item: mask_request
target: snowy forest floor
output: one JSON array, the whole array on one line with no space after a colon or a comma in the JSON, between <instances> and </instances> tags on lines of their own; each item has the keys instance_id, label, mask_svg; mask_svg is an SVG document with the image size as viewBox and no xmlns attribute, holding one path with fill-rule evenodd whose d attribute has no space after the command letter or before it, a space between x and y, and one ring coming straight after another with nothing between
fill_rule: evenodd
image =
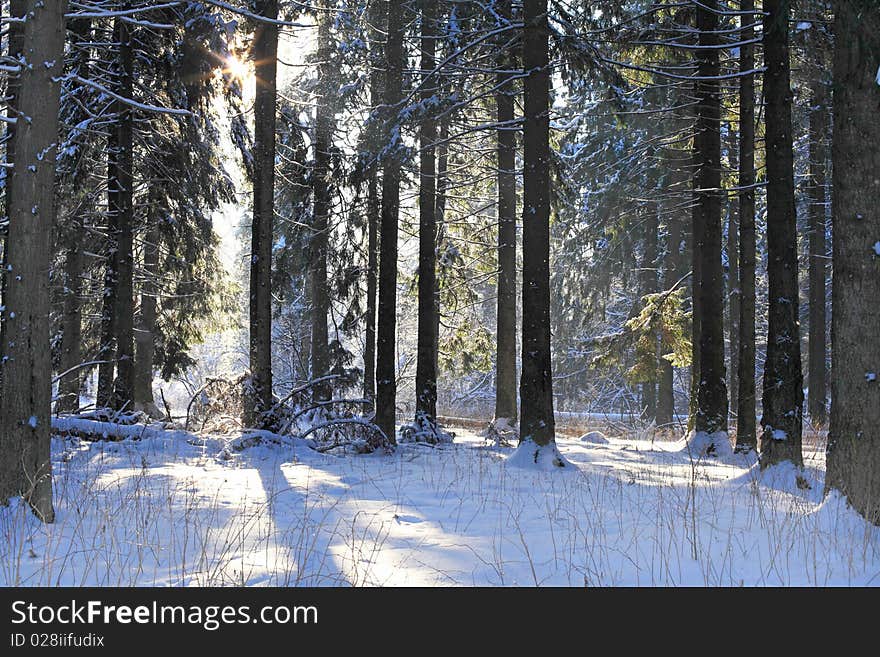
<instances>
[{"instance_id":1,"label":"snowy forest floor","mask_svg":"<svg viewBox=\"0 0 880 657\"><path fill-rule=\"evenodd\" d=\"M567 585L880 585L880 529L871 526L836 497L823 500L824 455L819 451L805 450L810 490L797 489L785 469L762 472L743 458L692 461L682 444L616 439L602 445L561 438L558 447L575 468L552 472L518 468L505 463L513 448L496 448L468 430L459 430L453 445L402 445L394 455L318 454L299 439L251 444L240 437L198 436L180 431L151 432L141 439L91 443L72 438L52 439L57 521L43 527L18 500L0 510L0 584L8 586L53 585L209 585Z\"/></svg>"}]
</instances>

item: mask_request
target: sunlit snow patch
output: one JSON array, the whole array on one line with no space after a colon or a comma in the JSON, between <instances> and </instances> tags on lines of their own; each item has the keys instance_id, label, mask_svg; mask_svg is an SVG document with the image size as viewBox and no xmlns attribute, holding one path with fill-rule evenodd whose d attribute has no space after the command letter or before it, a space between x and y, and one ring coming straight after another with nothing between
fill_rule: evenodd
<instances>
[{"instance_id":1,"label":"sunlit snow patch","mask_svg":"<svg viewBox=\"0 0 880 657\"><path fill-rule=\"evenodd\" d=\"M727 433L722 431L711 433L700 431L690 431L685 439L685 444L682 450L687 452L694 458L704 457L708 456L716 458L725 459L733 457L734 453Z\"/></svg>"},{"instance_id":2,"label":"sunlit snow patch","mask_svg":"<svg viewBox=\"0 0 880 657\"><path fill-rule=\"evenodd\" d=\"M762 483L770 487L792 494L801 494L805 491L812 491L816 493L814 501L819 502L822 498L822 489L811 480L804 469L789 461L783 461L764 468L761 474Z\"/></svg>"},{"instance_id":3,"label":"sunlit snow patch","mask_svg":"<svg viewBox=\"0 0 880 657\"><path fill-rule=\"evenodd\" d=\"M561 468L575 469L569 461L565 459L559 451L555 442L541 446L530 440L524 440L506 460L506 464L510 466L543 470L553 470Z\"/></svg>"}]
</instances>

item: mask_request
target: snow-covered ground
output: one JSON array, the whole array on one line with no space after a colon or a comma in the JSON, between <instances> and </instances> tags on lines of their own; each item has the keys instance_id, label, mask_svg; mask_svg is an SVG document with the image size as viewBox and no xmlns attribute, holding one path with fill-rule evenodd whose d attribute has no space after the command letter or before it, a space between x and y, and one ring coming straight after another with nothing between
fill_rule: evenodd
<instances>
[{"instance_id":1,"label":"snow-covered ground","mask_svg":"<svg viewBox=\"0 0 880 657\"><path fill-rule=\"evenodd\" d=\"M821 500L824 469L822 454L807 452L809 489L794 487L792 472L783 469L760 473L740 457L692 461L682 444L613 439L602 442L559 440L560 451L573 467L544 470L516 467L505 460L513 449L490 447L478 436L460 430L454 444L437 447L404 444L394 455L333 455L316 453L302 441L267 442L238 451L227 445L229 438L149 431L141 439L96 443L56 439L53 444L57 522L43 527L19 501L0 509L0 585L17 585L874 585L880 584L880 533L835 497Z\"/></svg>"}]
</instances>

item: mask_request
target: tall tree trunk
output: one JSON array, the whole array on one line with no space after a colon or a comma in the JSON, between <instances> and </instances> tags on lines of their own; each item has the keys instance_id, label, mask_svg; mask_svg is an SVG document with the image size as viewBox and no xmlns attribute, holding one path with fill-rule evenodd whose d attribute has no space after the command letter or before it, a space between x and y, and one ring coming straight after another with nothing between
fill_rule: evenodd
<instances>
[{"instance_id":1,"label":"tall tree trunk","mask_svg":"<svg viewBox=\"0 0 880 657\"><path fill-rule=\"evenodd\" d=\"M755 127L754 74L740 76L739 101L740 124L739 129L739 170L738 174L739 200L739 293L740 299L738 328L739 332L737 362L737 427L735 449L741 453L757 449L756 425L755 342L756 271L755 196L755 164L754 159ZM754 11L754 0L742 0L741 6L743 27L740 40L747 42L755 38L753 23L757 20L754 14L744 13ZM740 73L746 73L754 69L754 46L746 43L740 50Z\"/></svg>"},{"instance_id":2,"label":"tall tree trunk","mask_svg":"<svg viewBox=\"0 0 880 657\"><path fill-rule=\"evenodd\" d=\"M691 266L691 316L692 320L691 339L691 373L689 391L688 431L694 430L699 406L699 392L701 357L700 353L702 334L702 255L705 227L701 218L702 207L695 203L692 213L690 237L686 246L686 252L690 256ZM698 163L695 150L693 154L694 174L692 187L694 198L698 195L697 169ZM697 148L695 136L694 148Z\"/></svg>"},{"instance_id":3,"label":"tall tree trunk","mask_svg":"<svg viewBox=\"0 0 880 657\"><path fill-rule=\"evenodd\" d=\"M121 202L119 198L122 188L119 156L121 134L118 128L118 123L121 117L117 117L117 122L111 125L107 138L107 227L105 251L104 284L102 292L100 333L99 346L97 356L99 361L96 403L97 408L110 408L114 400L113 392L117 350L116 345L117 331L115 325L117 318L117 303L119 280L119 209ZM114 26L114 42L121 43L118 28ZM117 19L117 25L122 22Z\"/></svg>"},{"instance_id":4,"label":"tall tree trunk","mask_svg":"<svg viewBox=\"0 0 880 657\"><path fill-rule=\"evenodd\" d=\"M76 412L79 408L79 397L82 385L83 370L77 368L82 362L82 302L81 298L84 261L82 232L84 227L84 200L88 197L82 192L89 169L82 164L85 144L82 140L77 146L76 155L72 164L72 184L77 202L72 214L72 225L67 231L67 248L64 270L65 279L59 371L63 375L60 379L56 412ZM71 48L75 52L77 74L88 79L90 66L90 49L85 45L91 38L91 19L79 19L70 22ZM77 106L74 116L68 120L73 125L78 125L89 117L86 108Z\"/></svg>"},{"instance_id":5,"label":"tall tree trunk","mask_svg":"<svg viewBox=\"0 0 880 657\"><path fill-rule=\"evenodd\" d=\"M110 152L110 157L115 158L118 189L108 210L116 227L115 243L117 266L117 285L115 299L114 324L116 343L116 378L114 384L112 407L116 409L131 408L134 384L134 336L133 273L133 231L134 227L133 188L133 109L117 101L116 105L117 119L114 128L117 134L116 150ZM114 39L119 45L118 93L125 98L133 98L134 68L134 56L129 25L118 17L115 21Z\"/></svg>"},{"instance_id":6,"label":"tall tree trunk","mask_svg":"<svg viewBox=\"0 0 880 657\"><path fill-rule=\"evenodd\" d=\"M114 326L118 272L115 214L107 212L107 236L105 249L104 280L101 298L101 317L97 360L99 361L96 397L96 407L101 408L109 408L112 402L115 365L115 330ZM114 157L108 156L107 168L108 196L108 207L115 203L114 198L118 193L118 171ZM111 130L108 136L108 154L116 149L116 130Z\"/></svg>"},{"instance_id":7,"label":"tall tree trunk","mask_svg":"<svg viewBox=\"0 0 880 657\"><path fill-rule=\"evenodd\" d=\"M697 26L699 33L697 100L697 119L694 139L696 207L694 213L694 232L700 234L702 240L695 244L695 260L699 258L700 280L698 290L700 313L700 327L698 403L694 427L695 431L710 434L727 431L728 404L724 360L723 294L721 206L720 84L717 79L719 68L717 0L709 0L697 12Z\"/></svg>"},{"instance_id":8,"label":"tall tree trunk","mask_svg":"<svg viewBox=\"0 0 880 657\"><path fill-rule=\"evenodd\" d=\"M811 99L809 150L810 199L809 214L809 327L808 358L808 403L810 419L814 425L823 426L827 421L826 401L826 288L827 266L826 223L826 169L827 163L825 141L827 136L828 108L824 81L818 77L812 82Z\"/></svg>"},{"instance_id":9,"label":"tall tree trunk","mask_svg":"<svg viewBox=\"0 0 880 657\"><path fill-rule=\"evenodd\" d=\"M250 279L250 344L249 355L251 375L249 397L245 410L245 422L251 426L260 426L272 420L264 416L273 406L271 349L272 337L271 278L274 213L274 178L276 107L276 85L278 34L278 25L261 21L256 27L253 47L256 87L254 106L254 147L252 233ZM260 0L257 4L258 14L271 20L278 19L278 0Z\"/></svg>"},{"instance_id":10,"label":"tall tree trunk","mask_svg":"<svg viewBox=\"0 0 880 657\"><path fill-rule=\"evenodd\" d=\"M513 426L517 418L516 361L516 172L516 135L513 125L515 117L515 91L513 86L515 59L509 49L502 46L498 59L499 70L496 77L496 116L499 126L497 130L497 180L498 206L497 211L498 237L497 254L498 260L496 378L495 419L508 419ZM512 20L511 0L501 0L497 5L498 18L507 24ZM502 35L502 44L510 40L509 35Z\"/></svg>"},{"instance_id":11,"label":"tall tree trunk","mask_svg":"<svg viewBox=\"0 0 880 657\"><path fill-rule=\"evenodd\" d=\"M790 0L764 0L764 41L765 63L764 85L766 100L767 231L768 287L768 324L767 353L764 366L762 434L760 447L762 467L786 460L802 466L801 445L803 398L800 345L798 322L798 295L797 235L793 177L793 164L789 46Z\"/></svg>"},{"instance_id":12,"label":"tall tree trunk","mask_svg":"<svg viewBox=\"0 0 880 657\"><path fill-rule=\"evenodd\" d=\"M7 55L11 58L18 59L23 51L24 29L23 24L19 22L9 22L8 27ZM11 120L16 119L18 111L16 98L20 84L19 76L8 74L6 92L6 116ZM16 124L11 121L6 123L6 129L5 142L7 163L14 163L15 157L15 132ZM0 271L0 306L5 306L7 284L6 267L6 241L8 237L8 233L4 235L2 267ZM12 203L11 171L5 170L5 215L8 220ZM26 11L27 0L10 0L10 17L17 18L23 17ZM0 344L3 344L6 327L5 322L0 322ZM2 368L0 368L0 378L2 378Z\"/></svg>"},{"instance_id":13,"label":"tall tree trunk","mask_svg":"<svg viewBox=\"0 0 880 657\"><path fill-rule=\"evenodd\" d=\"M375 422L390 443L395 445L396 407L396 328L398 229L399 201L401 170L401 148L398 115L402 98L402 79L405 57L403 48L404 22L404 9L390 7L388 15L387 43L385 48L387 67L385 78L384 102L387 114L384 134L388 151L383 167L381 211L377 346L376 387L376 409Z\"/></svg>"},{"instance_id":14,"label":"tall tree trunk","mask_svg":"<svg viewBox=\"0 0 880 657\"><path fill-rule=\"evenodd\" d=\"M656 293L658 280L657 273L659 220L657 203L649 202L646 211L644 227L644 247L639 279L640 294L643 296ZM642 406L644 410L643 419L648 422L655 422L657 418L657 382L656 378L659 371L659 360L655 360L651 379L642 383ZM656 352L659 357L659 335L654 335L654 341L657 346Z\"/></svg>"},{"instance_id":15,"label":"tall tree trunk","mask_svg":"<svg viewBox=\"0 0 880 657\"><path fill-rule=\"evenodd\" d=\"M7 57L14 59L19 59L23 53L24 43L24 23L16 21L8 23ZM16 119L19 113L17 102L17 97L20 86L20 75L11 74L7 76L6 98L7 96L6 115L9 119ZM15 153L14 135L16 126L15 122L7 122L6 127L6 162L14 163ZM25 14L27 6L27 0L9 0L9 12L11 18L22 18ZM6 172L5 198L7 218L12 199L12 190L9 181L11 177L10 172Z\"/></svg>"},{"instance_id":16,"label":"tall tree trunk","mask_svg":"<svg viewBox=\"0 0 880 657\"><path fill-rule=\"evenodd\" d=\"M380 215L379 182L378 178L379 164L376 160L381 146L377 137L377 131L375 118L370 124L369 147L369 156L372 162L369 166L368 179L367 235L367 287L364 368L364 398L370 402L366 412L375 411L376 357L376 308L377 298L378 238ZM382 104L383 82L382 70L384 66L383 57L383 47L381 36L386 29L387 15L387 2L383 0L371 0L368 8L370 71L369 79L371 103L374 112Z\"/></svg>"},{"instance_id":17,"label":"tall tree trunk","mask_svg":"<svg viewBox=\"0 0 880 657\"><path fill-rule=\"evenodd\" d=\"M549 256L550 182L549 110L550 73L549 68L547 0L523 0L523 70L529 72L524 79L524 116L523 239L522 338L520 393L521 413L520 441L545 446L555 443L555 426L551 355L550 314L550 269Z\"/></svg>"},{"instance_id":18,"label":"tall tree trunk","mask_svg":"<svg viewBox=\"0 0 880 657\"><path fill-rule=\"evenodd\" d=\"M79 399L82 383L82 371L75 368L82 363L81 352L82 331L81 314L81 300L83 265L82 246L78 232L75 228L71 236L71 243L66 253L64 272L65 281L64 290L61 351L58 371L63 374L59 382L58 400L56 404L56 412L76 412L79 407Z\"/></svg>"},{"instance_id":19,"label":"tall tree trunk","mask_svg":"<svg viewBox=\"0 0 880 657\"><path fill-rule=\"evenodd\" d=\"M377 277L378 259L378 222L380 211L378 188L378 173L374 171L369 174L368 184L367 233L367 291L364 362L364 399L368 400L367 413L374 412L375 406L376 316Z\"/></svg>"},{"instance_id":20,"label":"tall tree trunk","mask_svg":"<svg viewBox=\"0 0 880 657\"><path fill-rule=\"evenodd\" d=\"M160 235L157 222L158 198L152 198L149 210L147 231L144 237L143 256L143 267L144 281L141 287L139 320L136 332L136 350L134 388L134 397L135 407L155 415L156 410L152 387L154 366L155 334L157 315L157 300L159 289L157 283L159 275L159 245Z\"/></svg>"},{"instance_id":21,"label":"tall tree trunk","mask_svg":"<svg viewBox=\"0 0 880 657\"><path fill-rule=\"evenodd\" d=\"M15 166L8 183L11 187L6 262L8 281L3 319L6 328L0 349L3 374L0 389L0 501L19 494L26 499L37 516L46 523L54 521L50 451L51 356L49 329L49 274L54 216L54 178L64 41L66 0L47 3L40 0L29 0L26 5L22 54L29 66L23 66L16 101L19 116L29 118L17 124L14 136Z\"/></svg>"},{"instance_id":22,"label":"tall tree trunk","mask_svg":"<svg viewBox=\"0 0 880 657\"><path fill-rule=\"evenodd\" d=\"M740 301L739 278L739 234L738 230L739 218L739 205L738 196L728 194L726 198L726 204L728 216L727 227L728 288L729 352L728 390L730 399L729 408L736 412L738 400L737 362L738 351ZM728 147L730 170L738 170L738 136L731 122L728 126Z\"/></svg>"},{"instance_id":23,"label":"tall tree trunk","mask_svg":"<svg viewBox=\"0 0 880 657\"><path fill-rule=\"evenodd\" d=\"M835 12L834 91L832 157L833 220L832 347L831 411L827 459L827 486L842 492L854 508L875 524L880 524L880 333L877 329L877 302L880 297L880 209L877 202L880 165L880 122L876 119L880 108L880 86L876 82L877 65L880 60L880 15L873 0L837 0L834 4Z\"/></svg>"},{"instance_id":24,"label":"tall tree trunk","mask_svg":"<svg viewBox=\"0 0 880 657\"><path fill-rule=\"evenodd\" d=\"M311 324L310 376L313 380L327 376L330 368L330 357L328 343L328 313L330 308L327 271L329 220L331 197L330 153L333 127L333 111L331 96L333 70L330 31L333 16L327 7L323 7L318 18L318 68L319 86L316 105L314 140L315 162L313 176L313 223L309 247L310 254ZM312 402L328 401L331 396L331 387L328 382L323 382L312 387Z\"/></svg>"},{"instance_id":25,"label":"tall tree trunk","mask_svg":"<svg viewBox=\"0 0 880 657\"><path fill-rule=\"evenodd\" d=\"M422 3L421 26L421 62L422 80L421 97L424 114L419 125L420 155L419 194L419 255L418 278L418 310L416 388L416 427L431 434L436 433L436 422L439 310L439 291L436 272L437 233L436 208L436 177L435 144L437 137L437 123L432 102L438 90L436 75L432 74L434 68L437 34L437 12L436 3L429 0Z\"/></svg>"}]
</instances>

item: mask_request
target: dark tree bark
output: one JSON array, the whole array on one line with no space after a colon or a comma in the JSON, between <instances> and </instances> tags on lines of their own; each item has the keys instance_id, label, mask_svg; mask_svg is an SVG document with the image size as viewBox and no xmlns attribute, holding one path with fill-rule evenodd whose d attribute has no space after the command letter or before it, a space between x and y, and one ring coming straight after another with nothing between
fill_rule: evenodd
<instances>
[{"instance_id":1,"label":"dark tree bark","mask_svg":"<svg viewBox=\"0 0 880 657\"><path fill-rule=\"evenodd\" d=\"M368 179L367 238L367 291L364 364L364 399L369 400L369 404L366 408L366 413L374 412L375 402L376 323L377 270L378 266L378 220L380 212L378 189L378 177L376 172L372 172Z\"/></svg>"},{"instance_id":2,"label":"dark tree bark","mask_svg":"<svg viewBox=\"0 0 880 657\"><path fill-rule=\"evenodd\" d=\"M372 412L375 408L376 359L376 306L377 300L378 238L380 215L379 182L378 178L379 164L376 160L381 146L377 139L375 121L370 124L369 147L369 156L372 161L368 173L367 240L367 287L364 368L364 398L371 402L365 412ZM375 109L382 103L383 83L383 47L381 36L386 29L387 13L387 3L383 0L371 0L368 10L370 62L370 86L371 106Z\"/></svg>"},{"instance_id":3,"label":"dark tree bark","mask_svg":"<svg viewBox=\"0 0 880 657\"><path fill-rule=\"evenodd\" d=\"M21 56L23 50L24 28L21 22L9 22L8 27L7 56L17 59ZM6 91L7 103L6 117L10 119L17 119L17 103L16 98L19 86L19 78L14 75L8 75ZM13 163L15 159L14 142L16 124L10 121L6 123L5 147L6 151L6 162ZM3 235L3 250L2 269L0 269L0 306L5 306L7 278L4 273L6 269L6 241L7 235ZM16 18L24 16L27 4L26 0L10 0L10 16ZM7 170L5 189L5 214L8 219L12 201L12 187L10 183L11 174ZM0 344L3 343L6 327L4 322L0 322ZM0 368L0 377L2 377L2 368Z\"/></svg>"},{"instance_id":4,"label":"dark tree bark","mask_svg":"<svg viewBox=\"0 0 880 657\"><path fill-rule=\"evenodd\" d=\"M403 50L404 12L401 8L389 7L387 41L385 50L387 65L385 77L384 101L387 113L385 131L387 154L383 167L381 212L376 380L376 409L375 422L390 443L396 443L395 429L396 423L396 331L398 226L400 182L401 174L400 150L402 146L398 126L398 112L402 97L402 76L406 58Z\"/></svg>"},{"instance_id":5,"label":"dark tree bark","mask_svg":"<svg viewBox=\"0 0 880 657\"><path fill-rule=\"evenodd\" d=\"M310 375L313 380L326 376L330 368L330 357L328 343L328 314L330 306L327 275L327 268L331 187L330 154L333 126L333 111L331 93L333 82L330 31L333 15L324 7L318 18L318 68L319 86L316 105L314 140L315 161L313 175L313 223L309 247L310 255L311 323ZM331 397L331 386L328 382L316 384L312 389L312 402L328 401Z\"/></svg>"},{"instance_id":6,"label":"dark tree bark","mask_svg":"<svg viewBox=\"0 0 880 657\"><path fill-rule=\"evenodd\" d=\"M525 0L523 6L524 29L522 54L523 68L527 73L524 79L524 99L523 256L522 329L520 396L521 409L520 442L531 441L541 447L555 442L555 427L551 355L549 261L550 179L549 114L550 71L549 66L547 0Z\"/></svg>"},{"instance_id":7,"label":"dark tree bark","mask_svg":"<svg viewBox=\"0 0 880 657\"><path fill-rule=\"evenodd\" d=\"M728 289L727 293L728 305L729 365L728 378L729 408L736 412L738 400L737 362L738 352L740 301L739 278L739 204L738 195L728 195L726 200L727 214L727 247L728 269L727 275ZM738 136L732 124L728 124L728 140L727 144L730 170L738 170Z\"/></svg>"},{"instance_id":8,"label":"dark tree bark","mask_svg":"<svg viewBox=\"0 0 880 657\"><path fill-rule=\"evenodd\" d=\"M116 375L111 406L116 409L131 408L133 399L134 377L134 331L133 278L133 231L134 225L133 190L133 145L134 109L117 101L116 106L117 117L115 126L116 138L115 148L109 151L108 156L115 161L117 187L108 208L112 223L115 227L116 286L114 318L114 327L116 347ZM134 57L129 26L124 20L116 18L114 30L114 40L119 44L118 94L125 98L133 99L134 67Z\"/></svg>"},{"instance_id":9,"label":"dark tree bark","mask_svg":"<svg viewBox=\"0 0 880 657\"><path fill-rule=\"evenodd\" d=\"M834 3L835 12L834 91L832 156L833 221L832 348L831 408L827 460L826 487L841 491L856 510L875 524L880 524L880 332L876 329L880 296L880 209L878 205L880 154L877 145L880 141L880 86L876 82L877 65L880 60L880 14L873 0L839 0Z\"/></svg>"},{"instance_id":10,"label":"dark tree bark","mask_svg":"<svg viewBox=\"0 0 880 657\"><path fill-rule=\"evenodd\" d=\"M769 289L767 353L764 366L762 434L760 446L762 467L786 460L802 466L801 443L803 400L800 344L798 322L798 294L797 234L794 192L789 45L790 0L764 0L764 44L765 62L764 87L766 102L767 234L768 285Z\"/></svg>"},{"instance_id":11,"label":"dark tree bark","mask_svg":"<svg viewBox=\"0 0 880 657\"><path fill-rule=\"evenodd\" d=\"M110 408L115 400L113 392L117 350L117 303L119 280L119 213L121 188L119 158L121 132L118 130L119 116L116 121L109 129L107 140L107 230L105 250L104 281L101 310L100 338L97 356L99 361L96 405L100 408ZM121 44L118 24L122 21L116 20L114 27L114 41ZM116 61L117 68L121 62L120 56ZM122 79L117 79L118 87ZM117 103L117 112L121 103Z\"/></svg>"},{"instance_id":12,"label":"dark tree bark","mask_svg":"<svg viewBox=\"0 0 880 657\"><path fill-rule=\"evenodd\" d=\"M7 55L11 58L17 59L22 55L24 44L24 24L16 21L8 23ZM20 87L20 77L15 75L7 75L6 95L8 99L7 104L6 116L11 119L15 119L18 114L16 98ZM14 136L16 125L13 121L6 124L6 160L10 163L14 162L15 152ZM10 18L22 18L26 12L27 0L9 0ZM11 205L12 195L11 185L7 184L4 189L7 215Z\"/></svg>"},{"instance_id":13,"label":"dark tree bark","mask_svg":"<svg viewBox=\"0 0 880 657\"><path fill-rule=\"evenodd\" d=\"M64 268L65 287L64 292L59 372L64 376L60 377L56 412L76 412L79 407L79 397L82 385L83 370L78 368L82 361L82 284L84 265L82 232L84 227L83 218L86 209L82 202L83 196L78 193L77 204L72 214L72 225L67 231L67 249ZM84 44L91 39L91 19L79 19L70 22L70 33L71 49L75 51L77 74L88 79L90 75L90 49ZM86 145L82 142L77 145L77 152L72 165L72 185L75 191L84 187L88 169L83 164L83 152ZM77 125L88 118L87 110L78 106L70 124Z\"/></svg>"},{"instance_id":14,"label":"dark tree bark","mask_svg":"<svg viewBox=\"0 0 880 657\"><path fill-rule=\"evenodd\" d=\"M691 317L692 321L691 340L691 375L689 393L688 431L694 430L699 406L699 392L701 357L700 352L702 332L701 328L702 320L702 252L705 228L700 217L702 209L698 204L693 207L690 237L686 245L686 253L690 256L691 268ZM698 196L697 167L696 151L693 152L694 174L692 187L694 197Z\"/></svg>"},{"instance_id":15,"label":"dark tree bark","mask_svg":"<svg viewBox=\"0 0 880 657\"><path fill-rule=\"evenodd\" d=\"M515 117L515 90L513 86L515 58L510 50L502 45L510 40L510 36L505 34L499 51L498 64L499 70L496 77L496 116L499 126L497 130L497 221L498 239L497 254L498 260L496 378L495 419L509 419L512 426L517 418L516 358L516 222L516 135L513 125ZM510 23L512 13L510 0L501 0L496 7L499 19Z\"/></svg>"},{"instance_id":16,"label":"dark tree bark","mask_svg":"<svg viewBox=\"0 0 880 657\"><path fill-rule=\"evenodd\" d=\"M271 420L264 416L273 406L271 352L272 338L271 278L274 213L274 179L278 29L277 24L260 21L255 30L253 49L255 65L256 90L254 105L254 146L252 232L250 279L250 365L251 375L249 397L245 410L245 422L251 426L263 425ZM270 19L278 19L278 0L259 0L256 13Z\"/></svg>"},{"instance_id":17,"label":"dark tree bark","mask_svg":"<svg viewBox=\"0 0 880 657\"><path fill-rule=\"evenodd\" d=\"M656 293L658 280L657 272L659 220L657 204L650 201L646 210L644 229L644 247L639 279L640 295L644 295ZM653 422L657 420L657 383L656 376L659 371L659 359L654 368L654 376L651 380L642 383L642 395L643 419L648 422ZM659 335L655 335L655 341L659 351Z\"/></svg>"},{"instance_id":18,"label":"dark tree bark","mask_svg":"<svg viewBox=\"0 0 880 657\"><path fill-rule=\"evenodd\" d=\"M421 70L422 80L421 97L424 113L419 128L420 154L419 187L419 255L418 278L418 310L416 387L416 426L430 433L436 433L437 374L438 356L440 298L436 272L437 229L436 206L436 162L435 143L437 139L437 124L434 107L429 106L438 90L437 77L431 73L435 67L437 25L436 3L429 0L422 3L421 26Z\"/></svg>"},{"instance_id":19,"label":"dark tree bark","mask_svg":"<svg viewBox=\"0 0 880 657\"><path fill-rule=\"evenodd\" d=\"M82 363L81 343L82 339L81 300L83 265L83 255L79 235L75 232L71 237L72 242L66 253L64 272L65 280L62 325L62 335L59 372L64 373L59 382L58 400L56 404L56 412L76 412L79 407L79 397L82 385L82 371L75 368Z\"/></svg>"},{"instance_id":20,"label":"dark tree bark","mask_svg":"<svg viewBox=\"0 0 880 657\"><path fill-rule=\"evenodd\" d=\"M20 494L42 521L54 521L50 451L51 361L49 327L49 274L54 216L54 179L64 41L66 1L50 2L29 0L26 5L22 55L29 65L22 67L16 101L19 119L14 135L15 167L7 184L11 186L5 274L8 278L3 319L6 328L0 348L3 375L0 387L0 501Z\"/></svg>"},{"instance_id":21,"label":"dark tree bark","mask_svg":"<svg viewBox=\"0 0 880 657\"><path fill-rule=\"evenodd\" d=\"M114 328L118 271L115 238L117 231L114 214L108 212L107 227L107 237L105 249L104 282L102 291L99 347L97 353L97 360L99 361L96 397L96 407L101 408L109 408L112 402L115 367L115 328ZM107 178L108 182L108 207L115 202L113 198L117 193L118 181L117 168L114 158L108 156ZM108 153L116 149L115 130L111 130L108 139Z\"/></svg>"},{"instance_id":22,"label":"dark tree bark","mask_svg":"<svg viewBox=\"0 0 880 657\"><path fill-rule=\"evenodd\" d=\"M754 159L755 127L754 75L744 75L740 77L739 100L740 119L739 132L739 162L738 185L740 189L739 198L739 294L740 298L738 327L739 331L737 362L737 427L735 449L741 453L757 449L756 427L755 340L755 308L756 302L755 279L756 236L755 231L755 163ZM740 49L740 72L745 73L754 69L754 45L746 44ZM744 43L755 38L754 15L744 13L741 19L744 26L741 32L741 39ZM749 12L754 10L754 0L742 0L741 11Z\"/></svg>"},{"instance_id":23,"label":"dark tree bark","mask_svg":"<svg viewBox=\"0 0 880 657\"><path fill-rule=\"evenodd\" d=\"M107 170L108 224L104 290L102 300L101 337L98 355L99 365L97 400L97 407L119 409L132 402L133 392L134 337L133 332L133 176L133 120L132 109L123 102L114 101L115 120L109 131L107 151ZM133 58L128 25L118 17L114 22L113 38L119 49L115 63L114 80L116 91L122 98L131 98L133 87Z\"/></svg>"},{"instance_id":24,"label":"dark tree bark","mask_svg":"<svg viewBox=\"0 0 880 657\"><path fill-rule=\"evenodd\" d=\"M827 267L826 222L826 172L827 162L825 142L827 136L828 120L827 96L824 82L818 76L812 81L809 135L809 174L810 178L809 199L809 327L808 354L808 408L811 421L815 426L822 426L827 422L826 363L826 289Z\"/></svg>"},{"instance_id":25,"label":"dark tree bark","mask_svg":"<svg viewBox=\"0 0 880 657\"><path fill-rule=\"evenodd\" d=\"M155 332L157 316L157 308L159 265L159 252L158 245L160 237L157 221L156 199L151 199L152 203L149 209L147 232L144 237L143 254L143 267L144 281L141 286L139 323L135 334L136 340L135 374L134 381L134 400L136 408L155 414L156 410L152 387L154 364L155 342Z\"/></svg>"},{"instance_id":26,"label":"dark tree bark","mask_svg":"<svg viewBox=\"0 0 880 657\"><path fill-rule=\"evenodd\" d=\"M700 48L697 52L697 117L694 140L695 172L695 188L694 233L701 238L695 242L694 260L699 260L700 279L695 295L699 298L700 319L699 324L699 364L698 401L694 427L696 431L710 434L727 431L728 404L724 361L723 292L721 205L720 83L717 79L719 68L717 0L709 0L696 11Z\"/></svg>"}]
</instances>

